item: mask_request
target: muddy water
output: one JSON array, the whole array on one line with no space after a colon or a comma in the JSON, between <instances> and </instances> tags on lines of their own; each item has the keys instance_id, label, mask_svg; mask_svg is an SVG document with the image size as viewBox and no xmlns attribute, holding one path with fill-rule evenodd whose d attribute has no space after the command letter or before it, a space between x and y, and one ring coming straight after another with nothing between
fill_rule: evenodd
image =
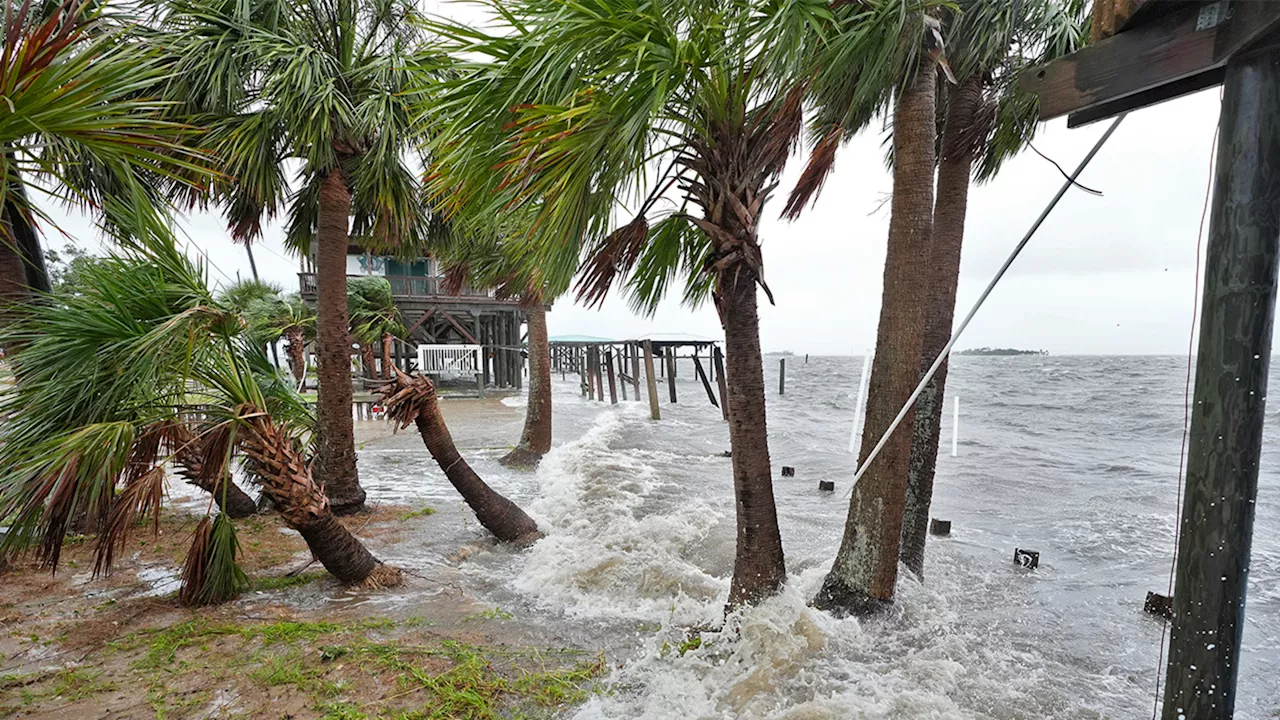
<instances>
[{"instance_id":1,"label":"muddy water","mask_svg":"<svg viewBox=\"0 0 1280 720\"><path fill-rule=\"evenodd\" d=\"M686 626L719 625L733 559L733 512L727 430L686 367L681 370L679 405L664 405L662 422L650 422L641 403L602 405L581 399L572 378L555 384L555 449L536 473L507 472L495 461L520 432L520 399L444 403L456 440L478 471L537 517L548 536L523 554L493 547L432 463L414 433L387 436L385 426L370 426L360 456L362 478L373 499L436 508L423 533L378 549L391 560L427 577L443 577L536 627L541 639L604 648L623 665L608 678L609 689L576 712L582 718L1129 718L1151 716L1162 624L1139 612L1146 590L1166 588L1173 540L1175 483L1182 421L1182 367L1178 358L1027 358L958 358L949 388L962 398L960 457L941 457L934 514L954 521L952 537L930 542L924 583L903 578L894 613L876 621L836 620L805 606L835 554L854 460L847 450L861 359L788 358L786 396L776 396L776 358L767 360L771 451L775 466L794 465L797 477L775 480L790 582L782 596L732 619L727 631L703 633L703 647L680 654ZM1280 709L1280 412L1272 412L1267 430L1236 717L1267 719ZM440 586L418 581L399 593L364 599L400 613ZM1040 569L1020 572L1010 561L1015 546L1041 551ZM818 479L837 481L836 494L819 493ZM951 436L950 408L942 432Z\"/></svg>"}]
</instances>

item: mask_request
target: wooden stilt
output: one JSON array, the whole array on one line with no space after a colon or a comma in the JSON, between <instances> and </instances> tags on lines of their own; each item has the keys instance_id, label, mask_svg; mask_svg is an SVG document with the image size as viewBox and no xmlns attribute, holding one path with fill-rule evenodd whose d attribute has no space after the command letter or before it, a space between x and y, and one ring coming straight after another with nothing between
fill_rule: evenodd
<instances>
[{"instance_id":1,"label":"wooden stilt","mask_svg":"<svg viewBox=\"0 0 1280 720\"><path fill-rule=\"evenodd\" d=\"M619 387L622 401L625 402L628 400L627 393L627 384L625 372L625 360L626 349L625 345L619 350L619 354L616 356L618 371L620 377ZM611 373L613 368L611 363Z\"/></svg>"},{"instance_id":2,"label":"wooden stilt","mask_svg":"<svg viewBox=\"0 0 1280 720\"><path fill-rule=\"evenodd\" d=\"M785 373L786 361L783 357L780 361L779 388L779 395L785 395Z\"/></svg>"},{"instance_id":3,"label":"wooden stilt","mask_svg":"<svg viewBox=\"0 0 1280 720\"><path fill-rule=\"evenodd\" d=\"M670 403L677 404L677 395L675 381L675 352L674 348L667 348L665 355L667 370L667 378Z\"/></svg>"},{"instance_id":4,"label":"wooden stilt","mask_svg":"<svg viewBox=\"0 0 1280 720\"><path fill-rule=\"evenodd\" d=\"M596 376L597 400L603 402L605 398L604 393L605 384L604 383L604 370L603 366L604 352L602 348L597 345L596 352L596 363L595 368Z\"/></svg>"},{"instance_id":5,"label":"wooden stilt","mask_svg":"<svg viewBox=\"0 0 1280 720\"><path fill-rule=\"evenodd\" d=\"M632 366L632 374L633 388L636 401L641 401L639 384L640 372L640 358L639 347L635 345L630 346Z\"/></svg>"},{"instance_id":6,"label":"wooden stilt","mask_svg":"<svg viewBox=\"0 0 1280 720\"><path fill-rule=\"evenodd\" d=\"M615 405L618 403L613 353L612 349L605 350L605 364L607 368L609 395L611 405Z\"/></svg>"},{"instance_id":7,"label":"wooden stilt","mask_svg":"<svg viewBox=\"0 0 1280 720\"><path fill-rule=\"evenodd\" d=\"M724 372L723 353L719 347L713 348L714 362L717 378L718 388L723 419L727 422L729 415L729 406L728 402L726 381Z\"/></svg>"},{"instance_id":8,"label":"wooden stilt","mask_svg":"<svg viewBox=\"0 0 1280 720\"><path fill-rule=\"evenodd\" d=\"M652 347L650 341L644 341L644 360L651 417L652 420L661 420Z\"/></svg>"}]
</instances>

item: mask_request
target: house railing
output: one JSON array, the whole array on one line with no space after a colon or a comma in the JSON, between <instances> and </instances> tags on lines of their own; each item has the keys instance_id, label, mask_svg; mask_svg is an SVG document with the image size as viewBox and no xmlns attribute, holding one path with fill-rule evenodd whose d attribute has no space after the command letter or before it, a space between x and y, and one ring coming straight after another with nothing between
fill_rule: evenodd
<instances>
[{"instance_id":1,"label":"house railing","mask_svg":"<svg viewBox=\"0 0 1280 720\"><path fill-rule=\"evenodd\" d=\"M482 350L481 345L459 345L425 344L417 346L419 368L422 373L428 375L462 377L477 375L483 373L481 364Z\"/></svg>"},{"instance_id":2,"label":"house railing","mask_svg":"<svg viewBox=\"0 0 1280 720\"><path fill-rule=\"evenodd\" d=\"M465 286L456 295L442 292L443 277L438 276L374 276L385 278L390 284L393 296L399 298L453 297L494 298L493 290L475 289ZM317 291L315 273L299 273L300 291L303 295L314 295ZM347 277L364 277L360 275L350 275Z\"/></svg>"}]
</instances>

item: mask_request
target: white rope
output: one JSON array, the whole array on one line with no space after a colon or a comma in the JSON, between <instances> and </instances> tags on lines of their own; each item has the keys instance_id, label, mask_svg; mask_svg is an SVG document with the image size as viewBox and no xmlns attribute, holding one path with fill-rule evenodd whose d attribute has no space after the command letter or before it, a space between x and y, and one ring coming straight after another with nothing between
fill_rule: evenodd
<instances>
[{"instance_id":1,"label":"white rope","mask_svg":"<svg viewBox=\"0 0 1280 720\"><path fill-rule=\"evenodd\" d=\"M948 356L957 340L1018 256L1068 190L1076 184L1076 179L1083 171L1108 140L1127 115L1125 112L1116 118L1065 182L1002 265L909 397L893 421L856 472L846 497L850 495L856 484L866 472L913 406L925 387Z\"/></svg>"}]
</instances>

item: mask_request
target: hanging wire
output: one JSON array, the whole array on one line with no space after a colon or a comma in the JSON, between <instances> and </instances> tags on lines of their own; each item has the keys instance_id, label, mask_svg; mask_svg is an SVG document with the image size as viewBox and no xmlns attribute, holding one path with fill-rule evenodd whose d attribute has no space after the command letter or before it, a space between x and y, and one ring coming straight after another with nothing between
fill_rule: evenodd
<instances>
[{"instance_id":1,"label":"hanging wire","mask_svg":"<svg viewBox=\"0 0 1280 720\"><path fill-rule=\"evenodd\" d=\"M1180 540L1183 489L1185 474L1186 451L1191 413L1191 388L1193 373L1194 346L1199 310L1202 250L1205 226L1213 184L1216 152L1221 124L1216 124L1209 154L1209 170L1196 244L1192 314L1188 342L1184 399L1184 423L1181 444L1176 496L1174 534L1173 540L1174 550L1171 556L1168 584L1167 597L1173 597L1178 544ZM1163 624L1157 664L1152 720L1156 718L1159 712L1160 690L1168 628L1168 622Z\"/></svg>"},{"instance_id":2,"label":"hanging wire","mask_svg":"<svg viewBox=\"0 0 1280 720\"><path fill-rule=\"evenodd\" d=\"M1051 200L996 273L976 302L922 378L901 409L857 471L845 497L849 496L860 479L870 467L893 433L911 410L922 391L938 370L963 332L1021 252L1068 190L1076 185L1076 179L1088 165L1109 139L1127 115L1123 113L1114 120Z\"/></svg>"}]
</instances>

